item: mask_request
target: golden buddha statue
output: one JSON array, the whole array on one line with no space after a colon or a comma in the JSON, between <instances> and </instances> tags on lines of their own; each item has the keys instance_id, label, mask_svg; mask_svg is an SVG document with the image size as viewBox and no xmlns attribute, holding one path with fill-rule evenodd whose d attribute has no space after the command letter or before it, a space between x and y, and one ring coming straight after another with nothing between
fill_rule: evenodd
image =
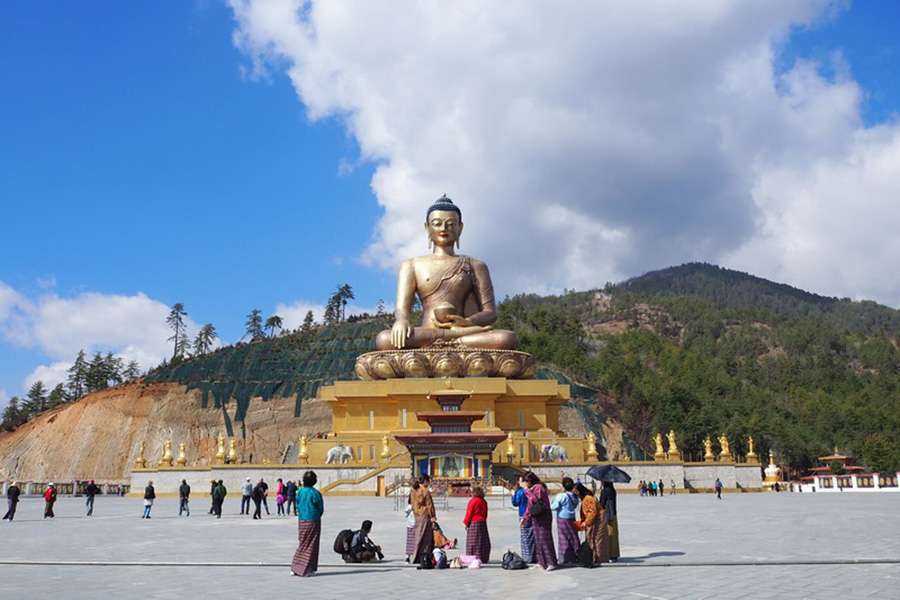
<instances>
[{"instance_id":1,"label":"golden buddha statue","mask_svg":"<svg viewBox=\"0 0 900 600\"><path fill-rule=\"evenodd\" d=\"M217 448L214 459L214 464L221 464L225 463L226 458L225 441L225 436L220 433L217 438Z\"/></svg>"},{"instance_id":2,"label":"golden buddha statue","mask_svg":"<svg viewBox=\"0 0 900 600\"><path fill-rule=\"evenodd\" d=\"M704 461L708 462L712 462L716 459L712 449L712 442L711 437L707 435L703 442L704 450Z\"/></svg>"},{"instance_id":3,"label":"golden buddha statue","mask_svg":"<svg viewBox=\"0 0 900 600\"><path fill-rule=\"evenodd\" d=\"M227 464L237 464L238 458L236 447L236 440L233 438L229 438L229 448L226 460Z\"/></svg>"},{"instance_id":4,"label":"golden buddha statue","mask_svg":"<svg viewBox=\"0 0 900 600\"><path fill-rule=\"evenodd\" d=\"M425 229L432 247L432 254L408 259L402 263L398 277L395 322L390 330L383 331L376 337L376 347L380 350L422 348L444 343L451 343L472 348L506 350L516 348L516 335L510 331L492 329L497 318L495 300L490 274L486 264L472 257L455 255L463 228L460 210L445 194L429 207L426 213ZM421 326L413 327L410 322L410 314L416 294L422 304L423 314Z\"/></svg>"},{"instance_id":5,"label":"golden buddha statue","mask_svg":"<svg viewBox=\"0 0 900 600\"><path fill-rule=\"evenodd\" d=\"M186 445L184 442L180 442L179 445L178 456L176 464L180 466L186 466L187 459L186 458Z\"/></svg>"},{"instance_id":6,"label":"golden buddha statue","mask_svg":"<svg viewBox=\"0 0 900 600\"><path fill-rule=\"evenodd\" d=\"M164 442L162 455L158 464L160 466L172 466L174 461L172 454L172 444L171 440L167 439Z\"/></svg>"},{"instance_id":7,"label":"golden buddha statue","mask_svg":"<svg viewBox=\"0 0 900 600\"><path fill-rule=\"evenodd\" d=\"M680 451L677 446L676 439L676 435L674 431L675 430L671 430L667 435L668 446L667 459L671 461L681 461L681 455Z\"/></svg>"},{"instance_id":8,"label":"golden buddha statue","mask_svg":"<svg viewBox=\"0 0 900 600\"><path fill-rule=\"evenodd\" d=\"M759 462L757 453L755 452L754 441L751 434L748 438L748 452L746 456L747 463L757 463Z\"/></svg>"},{"instance_id":9,"label":"golden buddha statue","mask_svg":"<svg viewBox=\"0 0 900 600\"><path fill-rule=\"evenodd\" d=\"M663 445L661 432L657 432L654 438L655 447L654 460L659 461L664 461L666 458L666 454Z\"/></svg>"},{"instance_id":10,"label":"golden buddha statue","mask_svg":"<svg viewBox=\"0 0 900 600\"><path fill-rule=\"evenodd\" d=\"M721 450L719 456L719 460L725 462L731 460L730 444L725 434L719 436L718 440Z\"/></svg>"},{"instance_id":11,"label":"golden buddha statue","mask_svg":"<svg viewBox=\"0 0 900 600\"><path fill-rule=\"evenodd\" d=\"M138 456L135 460L135 468L147 468L147 462L144 456L145 448L145 443L141 442L139 446Z\"/></svg>"}]
</instances>

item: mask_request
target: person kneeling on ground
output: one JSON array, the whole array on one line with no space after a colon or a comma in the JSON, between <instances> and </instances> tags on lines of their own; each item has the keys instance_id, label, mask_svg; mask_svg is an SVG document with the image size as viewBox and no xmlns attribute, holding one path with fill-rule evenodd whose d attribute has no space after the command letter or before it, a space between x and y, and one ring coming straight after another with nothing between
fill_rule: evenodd
<instances>
[{"instance_id":1,"label":"person kneeling on ground","mask_svg":"<svg viewBox=\"0 0 900 600\"><path fill-rule=\"evenodd\" d=\"M350 546L350 553L343 556L344 561L348 563L358 563L374 561L376 556L378 560L382 560L384 556L381 550L381 547L377 545L368 537L373 524L371 520L364 520L361 526L361 529L353 533Z\"/></svg>"}]
</instances>

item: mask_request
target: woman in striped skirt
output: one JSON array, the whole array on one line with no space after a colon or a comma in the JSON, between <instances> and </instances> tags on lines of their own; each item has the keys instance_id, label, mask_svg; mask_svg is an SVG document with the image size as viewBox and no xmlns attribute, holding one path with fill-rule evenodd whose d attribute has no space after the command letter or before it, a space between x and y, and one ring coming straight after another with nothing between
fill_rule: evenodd
<instances>
[{"instance_id":1,"label":"woman in striped skirt","mask_svg":"<svg viewBox=\"0 0 900 600\"><path fill-rule=\"evenodd\" d=\"M535 557L540 566L549 571L557 569L557 559L552 534L552 515L548 493L546 488L535 473L529 471L523 478L526 485L526 496L529 500L525 515L519 523L523 526L530 523L533 528Z\"/></svg>"},{"instance_id":2,"label":"woman in striped skirt","mask_svg":"<svg viewBox=\"0 0 900 600\"><path fill-rule=\"evenodd\" d=\"M321 493L314 488L317 481L317 475L312 471L306 471L302 477L303 486L296 492L296 505L299 522L298 527L299 544L292 561L292 575L307 577L314 575L318 568L319 549L321 532L321 518L324 511L324 503Z\"/></svg>"},{"instance_id":3,"label":"woman in striped skirt","mask_svg":"<svg viewBox=\"0 0 900 600\"><path fill-rule=\"evenodd\" d=\"M526 563L532 563L536 562L534 555L534 539L533 530L531 524L527 523L520 527L520 542L522 557ZM526 512L528 504L528 499L525 492L526 484L521 476L518 481L518 485L512 497L512 505L518 509L518 515L521 521Z\"/></svg>"},{"instance_id":4,"label":"woman in striped skirt","mask_svg":"<svg viewBox=\"0 0 900 600\"><path fill-rule=\"evenodd\" d=\"M405 510L406 524L406 561L407 563L411 562L416 551L416 530L415 515L412 508L410 495L408 498L408 502Z\"/></svg>"},{"instance_id":5,"label":"woman in striped skirt","mask_svg":"<svg viewBox=\"0 0 900 600\"><path fill-rule=\"evenodd\" d=\"M488 506L484 496L484 490L479 486L472 486L472 497L468 504L463 522L466 528L466 555L477 556L484 565L490 561L491 544L487 524Z\"/></svg>"}]
</instances>

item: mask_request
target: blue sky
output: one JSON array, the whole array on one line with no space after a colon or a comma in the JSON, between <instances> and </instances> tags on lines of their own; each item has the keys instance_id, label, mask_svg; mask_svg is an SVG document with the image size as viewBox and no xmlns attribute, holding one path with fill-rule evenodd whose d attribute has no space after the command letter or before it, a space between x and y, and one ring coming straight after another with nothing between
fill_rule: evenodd
<instances>
[{"instance_id":1,"label":"blue sky","mask_svg":"<svg viewBox=\"0 0 900 600\"><path fill-rule=\"evenodd\" d=\"M280 305L322 303L337 283L351 282L361 307L392 301L394 256L425 244L409 227L392 220L391 170L379 175L379 167L410 163L399 150L403 127L388 120L383 138L365 117L356 122L346 114L372 115L363 98L337 99L320 81L290 80L287 71L299 61L288 49L264 55L265 75L248 75L264 35L254 31L252 17L239 17L224 3L209 1L53 3L15 0L0 7L0 198L4 234L0 235L0 281L19 307L4 317L0 300L0 389L8 396L22 393L25 380L39 366L65 363L69 349L82 346L151 355L159 348L140 336L93 337L69 314L89 305L97 310L84 318L103 321L110 306L104 299L146 296L133 325L123 321L115 327L147 328L140 320L157 306L183 302L195 323L213 322L228 343L241 336L245 314L257 306L269 315ZM771 34L778 74L791 71L798 59L818 61L817 73L827 81L848 76L864 95L858 111L864 129L895 121L900 104L899 4L891 2L858 3L806 25L794 25L786 42ZM713 240L709 246L602 265L595 272L562 256L546 272L572 272L541 285L513 277L497 277L499 294L595 285L689 258L756 266L738 251ZM491 264L517 265L491 242L484 226L491 209L481 200L473 244ZM420 186L422 208L438 193L470 188L478 177L461 179L454 160L441 158L453 175ZM878 294L849 280L844 288L831 290L823 283L814 291L859 297ZM807 282L760 259L758 273L801 285ZM628 235L629 224L610 220L604 236ZM87 332L59 342L54 326ZM234 31L242 31L254 41L236 48ZM405 241L401 248L384 241L393 231ZM893 304L897 298L886 290L878 299ZM412 171L423 174L432 164L421 164ZM311 104L318 111L311 120L305 112ZM370 258L384 247L386 259ZM396 112L416 112L397 105Z\"/></svg>"}]
</instances>

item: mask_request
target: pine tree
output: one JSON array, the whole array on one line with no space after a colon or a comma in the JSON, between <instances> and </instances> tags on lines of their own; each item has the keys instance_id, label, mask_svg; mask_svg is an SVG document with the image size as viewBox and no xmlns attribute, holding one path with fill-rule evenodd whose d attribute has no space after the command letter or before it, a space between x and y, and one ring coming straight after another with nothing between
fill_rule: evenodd
<instances>
[{"instance_id":1,"label":"pine tree","mask_svg":"<svg viewBox=\"0 0 900 600\"><path fill-rule=\"evenodd\" d=\"M329 326L336 324L339 320L340 314L339 301L336 296L332 296L326 305L323 318L324 320L324 324Z\"/></svg>"},{"instance_id":2,"label":"pine tree","mask_svg":"<svg viewBox=\"0 0 900 600\"><path fill-rule=\"evenodd\" d=\"M274 333L276 329L281 330L283 327L283 322L281 317L277 315L272 315L266 320L265 325L265 329L269 331L269 336L274 338Z\"/></svg>"},{"instance_id":3,"label":"pine tree","mask_svg":"<svg viewBox=\"0 0 900 600\"><path fill-rule=\"evenodd\" d=\"M66 394L64 386L61 383L56 386L53 389L50 393L47 400L48 408L53 408L63 404L66 400Z\"/></svg>"},{"instance_id":4,"label":"pine tree","mask_svg":"<svg viewBox=\"0 0 900 600\"><path fill-rule=\"evenodd\" d=\"M123 362L121 358L115 356L111 353L107 353L104 359L104 372L107 382L107 387L110 385L120 385L123 381L123 377L122 373L123 367Z\"/></svg>"},{"instance_id":5,"label":"pine tree","mask_svg":"<svg viewBox=\"0 0 900 600\"><path fill-rule=\"evenodd\" d=\"M201 327L194 339L193 346L194 356L201 356L206 354L211 350L214 343L218 336L215 327L211 324L208 323Z\"/></svg>"},{"instance_id":6,"label":"pine tree","mask_svg":"<svg viewBox=\"0 0 900 600\"><path fill-rule=\"evenodd\" d=\"M315 318L312 310L309 310L306 314L303 321L301 328L301 333L305 335L310 334L313 332L315 325Z\"/></svg>"},{"instance_id":7,"label":"pine tree","mask_svg":"<svg viewBox=\"0 0 900 600\"><path fill-rule=\"evenodd\" d=\"M346 307L349 300L355 299L355 296L349 283L344 283L338 287L337 294L341 308L341 321L346 321Z\"/></svg>"},{"instance_id":8,"label":"pine tree","mask_svg":"<svg viewBox=\"0 0 900 600\"><path fill-rule=\"evenodd\" d=\"M0 426L8 431L11 431L28 419L20 407L20 399L14 395L9 401L2 415L2 421L0 421Z\"/></svg>"},{"instance_id":9,"label":"pine tree","mask_svg":"<svg viewBox=\"0 0 900 600\"><path fill-rule=\"evenodd\" d=\"M133 360L128 363L123 372L122 375L125 381L133 381L141 377L141 372L140 365L135 361Z\"/></svg>"},{"instance_id":10,"label":"pine tree","mask_svg":"<svg viewBox=\"0 0 900 600\"><path fill-rule=\"evenodd\" d=\"M187 346L187 340L185 318L187 315L183 303L176 303L171 309L166 322L174 334L166 340L174 342L173 347L173 360L179 360L185 357Z\"/></svg>"},{"instance_id":11,"label":"pine tree","mask_svg":"<svg viewBox=\"0 0 900 600\"><path fill-rule=\"evenodd\" d=\"M38 380L30 387L26 395L26 400L23 407L29 418L34 416L46 409L47 401L47 394L46 389L42 381Z\"/></svg>"},{"instance_id":12,"label":"pine tree","mask_svg":"<svg viewBox=\"0 0 900 600\"><path fill-rule=\"evenodd\" d=\"M68 370L67 386L68 398L71 400L76 400L80 398L85 394L86 390L88 363L85 357L85 352L82 348L79 352L72 366Z\"/></svg>"},{"instance_id":13,"label":"pine tree","mask_svg":"<svg viewBox=\"0 0 900 600\"><path fill-rule=\"evenodd\" d=\"M253 309L247 317L247 320L245 324L246 330L245 337L250 337L251 341L257 341L263 339L265 336L263 329L263 323L260 309Z\"/></svg>"},{"instance_id":14,"label":"pine tree","mask_svg":"<svg viewBox=\"0 0 900 600\"><path fill-rule=\"evenodd\" d=\"M87 393L89 393L108 388L108 368L105 359L101 353L96 352L88 365L87 371L86 382Z\"/></svg>"}]
</instances>

